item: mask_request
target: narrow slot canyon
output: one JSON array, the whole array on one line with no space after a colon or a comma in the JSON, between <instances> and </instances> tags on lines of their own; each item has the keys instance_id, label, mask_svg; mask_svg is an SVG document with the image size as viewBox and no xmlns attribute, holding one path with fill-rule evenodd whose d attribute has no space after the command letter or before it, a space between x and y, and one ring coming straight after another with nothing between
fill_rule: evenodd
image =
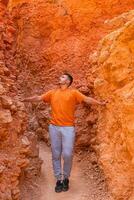
<instances>
[{"instance_id":1,"label":"narrow slot canyon","mask_svg":"<svg viewBox=\"0 0 134 200\"><path fill-rule=\"evenodd\" d=\"M59 200L64 198L66 200L134 200L134 107L134 16L134 0L128 0L124 1L116 0L16 0L1 0L0 5L0 113L0 200ZM78 105L75 113L76 134L76 138L72 172L70 179L70 191L56 194L54 190L55 184L55 180L52 167L51 148L48 130L49 119L51 110L48 104L41 102L22 102L23 98L42 94L53 88L57 87L59 77L63 72L67 72L71 73L74 79L73 87L77 89L85 95L93 97L99 100L103 100L107 102L105 106L88 105L85 103Z\"/></svg>"}]
</instances>

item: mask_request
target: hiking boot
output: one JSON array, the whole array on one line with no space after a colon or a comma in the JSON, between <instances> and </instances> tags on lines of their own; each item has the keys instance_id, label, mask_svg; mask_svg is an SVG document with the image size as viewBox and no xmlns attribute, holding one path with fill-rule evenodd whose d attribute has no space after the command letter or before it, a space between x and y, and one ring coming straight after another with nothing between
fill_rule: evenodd
<instances>
[{"instance_id":1,"label":"hiking boot","mask_svg":"<svg viewBox=\"0 0 134 200\"><path fill-rule=\"evenodd\" d=\"M57 180L55 188L55 192L60 193L58 192L62 192L63 186L62 181L61 180Z\"/></svg>"},{"instance_id":2,"label":"hiking boot","mask_svg":"<svg viewBox=\"0 0 134 200\"><path fill-rule=\"evenodd\" d=\"M69 179L67 178L66 177L63 181L63 189L62 189L64 192L69 190Z\"/></svg>"}]
</instances>

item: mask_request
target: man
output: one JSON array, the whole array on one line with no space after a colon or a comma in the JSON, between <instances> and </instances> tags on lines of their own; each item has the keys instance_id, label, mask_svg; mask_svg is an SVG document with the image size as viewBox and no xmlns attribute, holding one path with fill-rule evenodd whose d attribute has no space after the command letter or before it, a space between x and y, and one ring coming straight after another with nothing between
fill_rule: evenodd
<instances>
[{"instance_id":1,"label":"man","mask_svg":"<svg viewBox=\"0 0 134 200\"><path fill-rule=\"evenodd\" d=\"M73 77L69 74L68 73L64 73L64 74L60 76L59 84L60 86L59 88L51 90L44 94L40 96L35 96L24 99L23 101L39 101L43 100L45 102L50 103L51 107L52 110L50 123L49 128L49 132L51 144L52 155L52 159L54 174L57 180L55 188L55 192L67 191L69 188L69 178L72 166L73 150L75 138L74 118L75 106L75 105L80 103L85 102L88 104L94 104L105 105L105 103L96 100L90 97L88 97L79 92L78 90L69 88L73 81ZM63 172L62 174L61 160L61 156L63 156L64 163L63 166Z\"/></svg>"}]
</instances>

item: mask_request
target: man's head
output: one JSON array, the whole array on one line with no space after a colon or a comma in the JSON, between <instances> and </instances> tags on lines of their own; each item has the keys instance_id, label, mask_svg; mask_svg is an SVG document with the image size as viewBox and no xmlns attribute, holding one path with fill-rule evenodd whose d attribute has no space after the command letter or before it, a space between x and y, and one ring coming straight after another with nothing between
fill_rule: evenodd
<instances>
[{"instance_id":1,"label":"man's head","mask_svg":"<svg viewBox=\"0 0 134 200\"><path fill-rule=\"evenodd\" d=\"M62 85L67 85L68 88L72 83L73 81L73 77L68 73L63 73L60 77L59 84Z\"/></svg>"}]
</instances>

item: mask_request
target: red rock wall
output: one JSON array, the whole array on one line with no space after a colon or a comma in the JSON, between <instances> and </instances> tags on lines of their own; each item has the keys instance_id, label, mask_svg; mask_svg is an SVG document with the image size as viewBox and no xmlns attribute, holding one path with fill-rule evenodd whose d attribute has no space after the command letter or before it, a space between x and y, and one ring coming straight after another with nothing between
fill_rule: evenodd
<instances>
[{"instance_id":1,"label":"red rock wall","mask_svg":"<svg viewBox=\"0 0 134 200\"><path fill-rule=\"evenodd\" d=\"M19 102L19 91L17 81L17 76L18 72L16 68L15 60L14 56L15 54L15 50L16 32L12 18L9 14L4 3L0 2L0 200L6 200L8 199L12 200L16 200L20 199L20 178L24 178L23 177L24 170L26 175L31 173L28 170L31 164L33 155L34 155L34 161L38 161L34 165L36 169L41 165L38 158L38 151L35 155L35 151L37 148L35 144L32 149L32 144L35 143L31 138L31 134L26 131L26 124L27 119L26 110L23 103Z\"/></svg>"},{"instance_id":2,"label":"red rock wall","mask_svg":"<svg viewBox=\"0 0 134 200\"><path fill-rule=\"evenodd\" d=\"M15 83L16 79L16 71L15 64L13 59L14 49L14 44L15 28L13 27L13 23L11 17L8 13L4 4L0 2L0 62L0 200L11 199L19 199L19 178L21 174L21 170L27 166L28 162L26 158L26 153L28 153L28 146L26 138L22 134L25 129L25 125L26 115L24 110L24 106L18 99L17 87Z\"/></svg>"},{"instance_id":3,"label":"red rock wall","mask_svg":"<svg viewBox=\"0 0 134 200\"><path fill-rule=\"evenodd\" d=\"M93 68L97 68L97 77L94 83L95 84L96 94L102 98L108 100L107 107L100 110L98 126L98 140L99 144L97 149L99 157L100 163L106 175L110 190L114 198L118 200L134 200L134 10L133 10L109 21L109 25L114 29L118 27L118 29L108 35L101 41L99 46L99 50L97 53L96 61L94 58L94 63Z\"/></svg>"}]
</instances>

